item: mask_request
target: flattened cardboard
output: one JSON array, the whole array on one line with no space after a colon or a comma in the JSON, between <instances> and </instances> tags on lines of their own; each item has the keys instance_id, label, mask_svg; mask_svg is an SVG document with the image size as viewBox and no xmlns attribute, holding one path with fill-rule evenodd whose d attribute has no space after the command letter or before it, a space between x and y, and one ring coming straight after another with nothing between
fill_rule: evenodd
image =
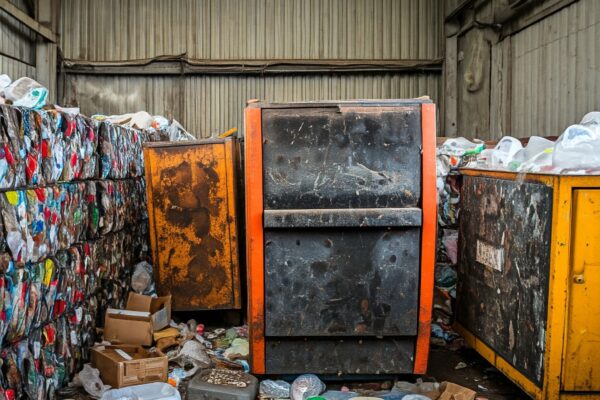
<instances>
[{"instance_id":1,"label":"flattened cardboard","mask_svg":"<svg viewBox=\"0 0 600 400\"><path fill-rule=\"evenodd\" d=\"M126 310L108 309L105 316L104 339L115 344L129 344L151 346L153 341L153 333L169 325L171 317L171 296L152 298L134 293L130 293L128 298Z\"/></svg>"},{"instance_id":2,"label":"flattened cardboard","mask_svg":"<svg viewBox=\"0 0 600 400\"><path fill-rule=\"evenodd\" d=\"M441 386L442 392L438 400L474 400L476 396L476 392L472 390L456 384L449 382L442 382Z\"/></svg>"},{"instance_id":3,"label":"flattened cardboard","mask_svg":"<svg viewBox=\"0 0 600 400\"><path fill-rule=\"evenodd\" d=\"M101 346L91 349L91 358L92 366L100 371L100 376L103 382L114 388L118 388L154 382L166 382L168 374L168 359L162 352L158 351L152 353L140 346L123 345L121 346Z\"/></svg>"}]
</instances>

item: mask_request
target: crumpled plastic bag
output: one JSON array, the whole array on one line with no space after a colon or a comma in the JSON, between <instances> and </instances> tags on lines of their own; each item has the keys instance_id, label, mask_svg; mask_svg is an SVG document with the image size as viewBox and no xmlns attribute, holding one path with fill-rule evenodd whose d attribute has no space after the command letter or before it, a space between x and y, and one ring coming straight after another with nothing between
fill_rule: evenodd
<instances>
[{"instance_id":1,"label":"crumpled plastic bag","mask_svg":"<svg viewBox=\"0 0 600 400\"><path fill-rule=\"evenodd\" d=\"M10 77L6 74L0 74L0 97L4 97L4 89L11 84L12 81Z\"/></svg>"},{"instance_id":2,"label":"crumpled plastic bag","mask_svg":"<svg viewBox=\"0 0 600 400\"><path fill-rule=\"evenodd\" d=\"M277 398L286 399L290 398L291 385L287 382L282 380L265 380L261 382L260 381L259 390L260 395L265 397L272 398Z\"/></svg>"},{"instance_id":3,"label":"crumpled plastic bag","mask_svg":"<svg viewBox=\"0 0 600 400\"><path fill-rule=\"evenodd\" d=\"M291 386L291 400L304 400L308 398L313 396L317 396L325 391L326 387L324 383L315 375L311 374L305 374L301 375L295 379Z\"/></svg>"},{"instance_id":4,"label":"crumpled plastic bag","mask_svg":"<svg viewBox=\"0 0 600 400\"><path fill-rule=\"evenodd\" d=\"M48 89L46 88L38 82L28 77L21 77L4 88L4 96L6 99L11 101L14 106L21 106L29 108L40 109L46 105L46 101L48 94Z\"/></svg>"},{"instance_id":5,"label":"crumpled plastic bag","mask_svg":"<svg viewBox=\"0 0 600 400\"><path fill-rule=\"evenodd\" d=\"M231 346L225 350L224 355L229 359L244 357L248 356L249 352L249 343L247 339L243 338L236 338L231 341Z\"/></svg>"},{"instance_id":6,"label":"crumpled plastic bag","mask_svg":"<svg viewBox=\"0 0 600 400\"><path fill-rule=\"evenodd\" d=\"M589 113L583 118L581 123L569 126L558 139L555 144L552 163L555 168L564 169L585 169L600 168L600 118L594 113Z\"/></svg>"},{"instance_id":7,"label":"crumpled plastic bag","mask_svg":"<svg viewBox=\"0 0 600 400\"><path fill-rule=\"evenodd\" d=\"M141 400L153 398L156 399L158 398L168 400L181 400L181 397L177 389L167 383L159 382L155 382L147 384L137 385L120 389L113 389L105 392L102 397L102 400Z\"/></svg>"},{"instance_id":8,"label":"crumpled plastic bag","mask_svg":"<svg viewBox=\"0 0 600 400\"><path fill-rule=\"evenodd\" d=\"M209 368L212 364L211 360L202 344L194 340L187 340L179 350L176 356L169 359L169 363L174 363L178 365L182 368L186 369L186 377L192 377L200 369ZM192 367L187 370L186 367Z\"/></svg>"},{"instance_id":9,"label":"crumpled plastic bag","mask_svg":"<svg viewBox=\"0 0 600 400\"><path fill-rule=\"evenodd\" d=\"M92 368L90 364L86 363L83 368L74 378L72 382L74 386L82 386L89 395L94 398L101 398L106 391L110 389L110 385L104 385L100 377L100 373L98 369Z\"/></svg>"},{"instance_id":10,"label":"crumpled plastic bag","mask_svg":"<svg viewBox=\"0 0 600 400\"><path fill-rule=\"evenodd\" d=\"M131 282L131 286L134 291L140 294L142 294L152 289L153 284L152 273L152 265L151 265L145 261L142 261L134 266L134 271L132 275Z\"/></svg>"}]
</instances>

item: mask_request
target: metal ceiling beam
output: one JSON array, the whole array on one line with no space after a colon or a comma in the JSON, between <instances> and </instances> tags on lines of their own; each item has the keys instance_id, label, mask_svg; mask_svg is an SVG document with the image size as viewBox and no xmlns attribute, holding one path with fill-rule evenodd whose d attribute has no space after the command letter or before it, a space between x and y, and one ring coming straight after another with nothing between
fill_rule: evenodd
<instances>
[{"instance_id":1,"label":"metal ceiling beam","mask_svg":"<svg viewBox=\"0 0 600 400\"><path fill-rule=\"evenodd\" d=\"M230 74L280 74L303 73L347 73L370 72L424 72L429 71L442 73L443 59L419 60L304 60L290 59L268 60L199 60L189 59L184 56L164 56L151 59L142 60L107 62L96 62L72 60L64 60L60 71L73 74L126 75L157 75Z\"/></svg>"},{"instance_id":2,"label":"metal ceiling beam","mask_svg":"<svg viewBox=\"0 0 600 400\"><path fill-rule=\"evenodd\" d=\"M6 0L0 0L0 9L4 11L42 37L49 41L53 43L57 43L57 36L48 28L40 23L13 4Z\"/></svg>"}]
</instances>

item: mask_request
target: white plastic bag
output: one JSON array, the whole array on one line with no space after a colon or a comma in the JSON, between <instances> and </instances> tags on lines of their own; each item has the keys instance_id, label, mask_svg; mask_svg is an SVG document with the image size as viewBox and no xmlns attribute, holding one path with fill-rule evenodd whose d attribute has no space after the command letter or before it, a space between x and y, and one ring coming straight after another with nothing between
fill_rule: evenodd
<instances>
[{"instance_id":1,"label":"white plastic bag","mask_svg":"<svg viewBox=\"0 0 600 400\"><path fill-rule=\"evenodd\" d=\"M11 83L11 84L4 88L4 95L6 99L11 101L16 106L20 106L37 109L40 109L46 105L46 101L48 94L48 89L43 86L38 82L28 77L23 77Z\"/></svg>"},{"instance_id":2,"label":"white plastic bag","mask_svg":"<svg viewBox=\"0 0 600 400\"><path fill-rule=\"evenodd\" d=\"M134 291L140 294L143 294L153 287L152 271L152 267L148 262L142 261L134 266L134 271L131 278L131 286Z\"/></svg>"},{"instance_id":3,"label":"white plastic bag","mask_svg":"<svg viewBox=\"0 0 600 400\"><path fill-rule=\"evenodd\" d=\"M304 400L310 397L314 396L318 396L319 394L324 392L326 388L324 383L315 375L311 374L300 375L292 384L291 389L291 400Z\"/></svg>"},{"instance_id":4,"label":"white plastic bag","mask_svg":"<svg viewBox=\"0 0 600 400\"><path fill-rule=\"evenodd\" d=\"M181 400L181 397L177 389L167 383L159 382L139 385L106 391L102 397L102 400Z\"/></svg>"},{"instance_id":5,"label":"white plastic bag","mask_svg":"<svg viewBox=\"0 0 600 400\"><path fill-rule=\"evenodd\" d=\"M85 364L82 370L77 374L73 380L73 385L78 386L82 386L89 395L94 398L101 398L106 391L110 389L110 386L104 385L100 377L99 370L91 367L90 364Z\"/></svg>"},{"instance_id":6,"label":"white plastic bag","mask_svg":"<svg viewBox=\"0 0 600 400\"><path fill-rule=\"evenodd\" d=\"M555 144L552 160L553 166L559 170L566 169L577 169L600 168L600 124L592 112L586 115L582 121L586 121L586 123L569 126L559 138Z\"/></svg>"},{"instance_id":7,"label":"white plastic bag","mask_svg":"<svg viewBox=\"0 0 600 400\"><path fill-rule=\"evenodd\" d=\"M544 138L537 136L532 136L529 140L527 146L515 153L512 160L509 164L509 169L514 170L518 170L521 165L525 163L529 164L534 158L539 157L539 153L551 153L552 149L554 146L554 142Z\"/></svg>"},{"instance_id":8,"label":"white plastic bag","mask_svg":"<svg viewBox=\"0 0 600 400\"><path fill-rule=\"evenodd\" d=\"M288 382L281 380L275 380L277 381L269 380L265 380L260 382L259 391L260 395L265 397L272 398L277 398L286 399L290 398L290 394L291 386Z\"/></svg>"},{"instance_id":9,"label":"white plastic bag","mask_svg":"<svg viewBox=\"0 0 600 400\"><path fill-rule=\"evenodd\" d=\"M0 77L0 97L4 97L4 89L11 84L12 80L11 79L8 75L4 74L1 74Z\"/></svg>"}]
</instances>

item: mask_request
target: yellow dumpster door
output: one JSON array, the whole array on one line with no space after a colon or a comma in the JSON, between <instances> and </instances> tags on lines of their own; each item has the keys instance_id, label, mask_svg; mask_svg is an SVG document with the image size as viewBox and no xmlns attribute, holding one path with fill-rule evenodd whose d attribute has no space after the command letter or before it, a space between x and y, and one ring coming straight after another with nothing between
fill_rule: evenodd
<instances>
[{"instance_id":1,"label":"yellow dumpster door","mask_svg":"<svg viewBox=\"0 0 600 400\"><path fill-rule=\"evenodd\" d=\"M600 391L600 190L581 189L574 191L573 224L571 244L571 272L569 290L569 299L566 343L563 361L563 372L562 376L563 390L568 391Z\"/></svg>"}]
</instances>

